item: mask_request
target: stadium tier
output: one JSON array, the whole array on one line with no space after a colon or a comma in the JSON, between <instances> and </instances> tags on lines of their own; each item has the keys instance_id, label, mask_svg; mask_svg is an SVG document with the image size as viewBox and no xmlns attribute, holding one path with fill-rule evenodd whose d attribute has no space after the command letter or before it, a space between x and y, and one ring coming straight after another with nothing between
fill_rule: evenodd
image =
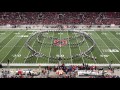
<instances>
[{"instance_id":1,"label":"stadium tier","mask_svg":"<svg viewBox=\"0 0 120 90\"><path fill-rule=\"evenodd\" d=\"M62 24L74 24L91 25L110 25L111 23L116 25L120 25L120 12L0 12L0 25L4 25L8 24L15 25L34 24L59 24L57 23Z\"/></svg>"}]
</instances>

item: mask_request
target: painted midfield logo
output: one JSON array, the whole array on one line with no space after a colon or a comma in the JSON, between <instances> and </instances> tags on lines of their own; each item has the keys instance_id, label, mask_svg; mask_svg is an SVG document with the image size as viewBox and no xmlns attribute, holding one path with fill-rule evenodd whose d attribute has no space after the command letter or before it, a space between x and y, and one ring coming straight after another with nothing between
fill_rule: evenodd
<instances>
[{"instance_id":1,"label":"painted midfield logo","mask_svg":"<svg viewBox=\"0 0 120 90\"><path fill-rule=\"evenodd\" d=\"M67 45L67 40L54 40L54 45L59 46L59 47Z\"/></svg>"}]
</instances>

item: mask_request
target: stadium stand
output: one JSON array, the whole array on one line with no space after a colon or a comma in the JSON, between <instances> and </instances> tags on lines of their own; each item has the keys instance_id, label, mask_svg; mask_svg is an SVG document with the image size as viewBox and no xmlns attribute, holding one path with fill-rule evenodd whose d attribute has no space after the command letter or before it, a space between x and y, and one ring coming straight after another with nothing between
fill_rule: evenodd
<instances>
[{"instance_id":1,"label":"stadium stand","mask_svg":"<svg viewBox=\"0 0 120 90\"><path fill-rule=\"evenodd\" d=\"M120 78L120 76L119 76L115 74L114 73L114 68L108 68L105 70L105 69L94 66L89 66L88 64L84 64L79 66L74 65L68 66L68 67L63 64L61 65L56 66L50 67L52 66L41 67L34 69L23 69L25 68L19 69L9 69L11 70L6 69L2 69L2 71L0 68L0 78ZM80 75L77 74L77 71L80 71L78 70L83 71L85 72L83 73L87 72L85 73L89 72L90 74L92 73L97 73L97 75L89 75L89 74ZM112 73L114 75L108 74L108 73ZM107 73L106 73L105 71L107 71ZM103 72L102 73L102 74L99 73Z\"/></svg>"},{"instance_id":2,"label":"stadium stand","mask_svg":"<svg viewBox=\"0 0 120 90\"><path fill-rule=\"evenodd\" d=\"M4 25L8 24L15 25L34 24L74 24L91 25L109 25L113 24L118 25L120 24L120 13L118 12L0 12L0 25Z\"/></svg>"}]
</instances>

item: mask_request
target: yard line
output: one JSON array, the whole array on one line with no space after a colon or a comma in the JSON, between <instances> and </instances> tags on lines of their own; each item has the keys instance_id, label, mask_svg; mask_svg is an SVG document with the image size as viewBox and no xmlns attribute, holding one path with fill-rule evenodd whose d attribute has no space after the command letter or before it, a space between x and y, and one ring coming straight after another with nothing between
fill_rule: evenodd
<instances>
[{"instance_id":1,"label":"yard line","mask_svg":"<svg viewBox=\"0 0 120 90\"><path fill-rule=\"evenodd\" d=\"M108 48L109 50L109 48L99 35L95 32L100 38L103 42ZM116 56L111 52L115 58L116 58L119 63L120 63L120 62Z\"/></svg>"},{"instance_id":2,"label":"yard line","mask_svg":"<svg viewBox=\"0 0 120 90\"><path fill-rule=\"evenodd\" d=\"M60 58L61 56L61 46L60 48Z\"/></svg>"},{"instance_id":3,"label":"yard line","mask_svg":"<svg viewBox=\"0 0 120 90\"><path fill-rule=\"evenodd\" d=\"M86 39L85 37L85 41L89 49L89 46L86 40ZM91 53L93 57L93 53L91 51ZM95 60L93 61L96 63L97 63Z\"/></svg>"},{"instance_id":4,"label":"yard line","mask_svg":"<svg viewBox=\"0 0 120 90\"><path fill-rule=\"evenodd\" d=\"M6 39L13 31L12 32L8 34L8 36L4 38L4 39L0 41L0 43Z\"/></svg>"},{"instance_id":5,"label":"yard line","mask_svg":"<svg viewBox=\"0 0 120 90\"><path fill-rule=\"evenodd\" d=\"M25 42L24 44L20 50L19 50L18 54L19 54L25 45ZM16 56L12 62L13 63L17 57ZM26 39L26 41L27 41L27 40Z\"/></svg>"},{"instance_id":6,"label":"yard line","mask_svg":"<svg viewBox=\"0 0 120 90\"><path fill-rule=\"evenodd\" d=\"M96 43L97 46L102 55L104 55L99 47L100 46ZM109 64L108 59L107 61L106 57L104 57L107 63ZM92 37L92 36L91 35L91 37Z\"/></svg>"},{"instance_id":7,"label":"yard line","mask_svg":"<svg viewBox=\"0 0 120 90\"><path fill-rule=\"evenodd\" d=\"M60 58L61 56L61 45L60 47ZM61 30L60 32L60 41L61 39Z\"/></svg>"},{"instance_id":8,"label":"yard line","mask_svg":"<svg viewBox=\"0 0 120 90\"><path fill-rule=\"evenodd\" d=\"M79 46L78 44L79 50L81 53L81 50ZM84 63L84 59L82 55L83 64ZM78 43L78 39L76 38L77 43ZM76 37L76 34L75 35ZM84 38L84 37L83 36L83 38Z\"/></svg>"},{"instance_id":9,"label":"yard line","mask_svg":"<svg viewBox=\"0 0 120 90\"><path fill-rule=\"evenodd\" d=\"M11 39L0 51L1 52L3 48L7 47L6 46L16 35L15 36L11 38ZM7 37L6 36L6 38L7 38Z\"/></svg>"},{"instance_id":10,"label":"yard line","mask_svg":"<svg viewBox=\"0 0 120 90\"><path fill-rule=\"evenodd\" d=\"M116 47L120 50L118 46L115 45L117 44L114 44L115 43L106 36L108 38L115 46ZM108 30L108 32L109 32L109 31ZM114 37L115 37L115 36L114 35ZM117 38L116 37L116 39L117 39Z\"/></svg>"},{"instance_id":11,"label":"yard line","mask_svg":"<svg viewBox=\"0 0 120 90\"><path fill-rule=\"evenodd\" d=\"M44 42L45 38L44 39L40 48L39 52L41 52L42 46ZM37 62L39 57L37 57L36 64Z\"/></svg>"},{"instance_id":12,"label":"yard line","mask_svg":"<svg viewBox=\"0 0 120 90\"><path fill-rule=\"evenodd\" d=\"M11 38L11 39L0 51L1 52L6 46L16 35L15 36Z\"/></svg>"},{"instance_id":13,"label":"yard line","mask_svg":"<svg viewBox=\"0 0 120 90\"><path fill-rule=\"evenodd\" d=\"M49 56L50 57L51 50L53 39L52 40L50 49ZM53 38L54 36L54 30L53 32ZM49 57L48 59L48 64L49 62Z\"/></svg>"},{"instance_id":14,"label":"yard line","mask_svg":"<svg viewBox=\"0 0 120 90\"><path fill-rule=\"evenodd\" d=\"M70 42L69 43L69 44L70 56L71 56L73 55L71 53ZM72 58L72 57L71 58L71 63L73 63ZM67 33L68 37L70 36L68 34L68 30ZM69 40L69 38L68 38L68 42Z\"/></svg>"},{"instance_id":15,"label":"yard line","mask_svg":"<svg viewBox=\"0 0 120 90\"><path fill-rule=\"evenodd\" d=\"M17 43L15 43L15 44L8 53L2 60L1 63L11 51L14 47L23 37L22 37L18 39ZM25 31L24 35L26 33ZM15 34L15 36L16 36L16 35ZM14 36L14 38L15 38L15 37Z\"/></svg>"},{"instance_id":16,"label":"yard line","mask_svg":"<svg viewBox=\"0 0 120 90\"><path fill-rule=\"evenodd\" d=\"M110 33L119 41L120 41L114 34L108 31ZM116 31L115 30L115 32L116 32Z\"/></svg>"},{"instance_id":17,"label":"yard line","mask_svg":"<svg viewBox=\"0 0 120 90\"><path fill-rule=\"evenodd\" d=\"M119 46L116 46L116 43L115 45L113 41L112 41L106 36L115 46L120 50L118 47ZM115 37L115 36L114 35L114 37Z\"/></svg>"},{"instance_id":18,"label":"yard line","mask_svg":"<svg viewBox=\"0 0 120 90\"><path fill-rule=\"evenodd\" d=\"M33 47L36 41L36 39L31 46ZM24 64L26 62L27 58L24 60ZM31 51L30 50L27 56L29 55Z\"/></svg>"}]
</instances>

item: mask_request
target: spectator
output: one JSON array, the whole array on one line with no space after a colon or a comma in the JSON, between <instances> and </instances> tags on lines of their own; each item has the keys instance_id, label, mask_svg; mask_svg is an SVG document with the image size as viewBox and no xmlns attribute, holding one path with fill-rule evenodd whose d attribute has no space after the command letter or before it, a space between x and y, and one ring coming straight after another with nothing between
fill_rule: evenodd
<instances>
[{"instance_id":1,"label":"spectator","mask_svg":"<svg viewBox=\"0 0 120 90\"><path fill-rule=\"evenodd\" d=\"M93 25L103 25L101 24L109 25L113 24L118 25L120 24L120 12L0 12L0 25L7 25L5 24L17 25L32 24L36 24L34 25L41 24L76 24Z\"/></svg>"}]
</instances>

